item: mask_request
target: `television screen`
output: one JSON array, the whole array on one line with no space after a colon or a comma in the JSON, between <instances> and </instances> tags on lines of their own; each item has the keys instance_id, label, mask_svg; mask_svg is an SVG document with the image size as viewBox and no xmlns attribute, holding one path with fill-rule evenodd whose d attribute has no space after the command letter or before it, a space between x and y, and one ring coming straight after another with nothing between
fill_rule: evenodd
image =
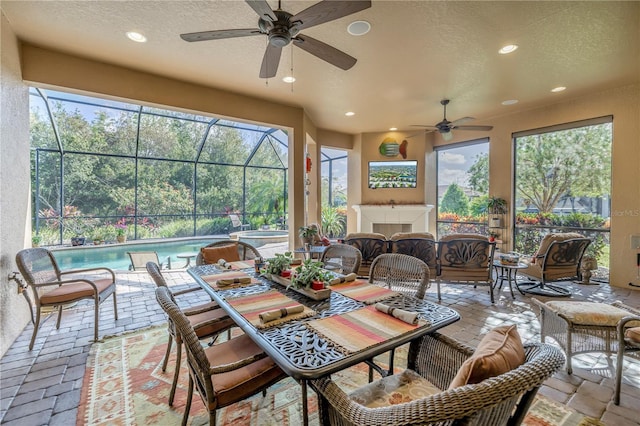
<instances>
[{"instance_id":1,"label":"television screen","mask_svg":"<svg viewBox=\"0 0 640 426\"><path fill-rule=\"evenodd\" d=\"M368 186L373 189L380 188L415 188L417 184L417 161L374 161L369 162L368 181Z\"/></svg>"}]
</instances>

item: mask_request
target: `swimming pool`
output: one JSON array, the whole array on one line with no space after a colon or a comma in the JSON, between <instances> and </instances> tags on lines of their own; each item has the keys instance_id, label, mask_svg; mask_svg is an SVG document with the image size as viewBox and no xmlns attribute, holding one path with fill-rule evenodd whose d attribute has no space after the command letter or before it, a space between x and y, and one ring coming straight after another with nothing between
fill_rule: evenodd
<instances>
[{"instance_id":1,"label":"swimming pool","mask_svg":"<svg viewBox=\"0 0 640 426\"><path fill-rule=\"evenodd\" d=\"M102 266L117 270L128 270L130 263L127 251L156 251L162 263L170 256L171 268L182 268L185 264L185 259L178 259L176 255L186 253L197 253L202 246L227 238L221 237L210 237L208 238L198 238L162 240L148 240L138 241L122 244L111 244L94 246L66 247L52 250L58 264L62 270L69 269L89 268Z\"/></svg>"}]
</instances>

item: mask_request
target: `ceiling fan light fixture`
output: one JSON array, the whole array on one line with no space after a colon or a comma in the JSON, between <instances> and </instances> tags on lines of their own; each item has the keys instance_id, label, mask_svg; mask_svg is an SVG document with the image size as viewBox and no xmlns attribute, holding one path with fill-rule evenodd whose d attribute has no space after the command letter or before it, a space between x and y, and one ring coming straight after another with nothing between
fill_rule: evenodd
<instances>
[{"instance_id":1,"label":"ceiling fan light fixture","mask_svg":"<svg viewBox=\"0 0 640 426\"><path fill-rule=\"evenodd\" d=\"M130 32L126 32L126 36L131 40L135 42L142 43L146 42L147 40L146 36L138 32L134 31L128 31Z\"/></svg>"},{"instance_id":2,"label":"ceiling fan light fixture","mask_svg":"<svg viewBox=\"0 0 640 426\"><path fill-rule=\"evenodd\" d=\"M518 45L512 44L508 44L499 49L499 53L502 54L508 54L513 52L518 49Z\"/></svg>"},{"instance_id":3,"label":"ceiling fan light fixture","mask_svg":"<svg viewBox=\"0 0 640 426\"><path fill-rule=\"evenodd\" d=\"M556 87L552 89L551 88L551 92L558 93L556 92L561 92L567 89L565 88L567 87L561 86L557 86L559 87Z\"/></svg>"},{"instance_id":4,"label":"ceiling fan light fixture","mask_svg":"<svg viewBox=\"0 0 640 426\"><path fill-rule=\"evenodd\" d=\"M509 100L505 100L500 103L505 106L512 105L513 105L519 102L518 101L517 99L511 99Z\"/></svg>"},{"instance_id":5,"label":"ceiling fan light fixture","mask_svg":"<svg viewBox=\"0 0 640 426\"><path fill-rule=\"evenodd\" d=\"M352 22L348 25L347 29L348 33L354 36L360 36L365 34L369 32L371 28L370 22L360 20Z\"/></svg>"}]
</instances>

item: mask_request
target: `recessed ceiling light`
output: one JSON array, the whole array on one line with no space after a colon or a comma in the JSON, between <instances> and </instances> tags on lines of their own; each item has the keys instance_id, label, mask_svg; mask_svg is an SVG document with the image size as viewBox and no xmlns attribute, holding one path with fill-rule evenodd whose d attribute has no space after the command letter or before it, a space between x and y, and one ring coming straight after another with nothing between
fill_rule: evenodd
<instances>
[{"instance_id":1,"label":"recessed ceiling light","mask_svg":"<svg viewBox=\"0 0 640 426\"><path fill-rule=\"evenodd\" d=\"M394 131L399 130L395 127L391 127L390 129L389 127L389 131Z\"/></svg>"},{"instance_id":2,"label":"recessed ceiling light","mask_svg":"<svg viewBox=\"0 0 640 426\"><path fill-rule=\"evenodd\" d=\"M500 54L506 54L511 53L518 49L518 46L514 44L510 44L502 47L499 51Z\"/></svg>"},{"instance_id":3,"label":"recessed ceiling light","mask_svg":"<svg viewBox=\"0 0 640 426\"><path fill-rule=\"evenodd\" d=\"M512 100L506 100L501 102L501 104L506 106L507 105L512 105L518 103L518 100L514 99L510 99Z\"/></svg>"},{"instance_id":4,"label":"recessed ceiling light","mask_svg":"<svg viewBox=\"0 0 640 426\"><path fill-rule=\"evenodd\" d=\"M560 92L566 90L566 87L562 86L557 86L559 87L556 87L552 89L551 88L551 92Z\"/></svg>"},{"instance_id":5,"label":"recessed ceiling light","mask_svg":"<svg viewBox=\"0 0 640 426\"><path fill-rule=\"evenodd\" d=\"M287 76L282 79L284 83L292 83L296 81L295 77L291 76Z\"/></svg>"},{"instance_id":6,"label":"recessed ceiling light","mask_svg":"<svg viewBox=\"0 0 640 426\"><path fill-rule=\"evenodd\" d=\"M129 39L135 42L143 43L147 41L147 38L142 34L138 32L132 31L130 31L126 33L126 34Z\"/></svg>"},{"instance_id":7,"label":"recessed ceiling light","mask_svg":"<svg viewBox=\"0 0 640 426\"><path fill-rule=\"evenodd\" d=\"M365 34L369 32L371 27L371 26L367 21L363 21L361 20L359 21L355 21L348 25L347 30L349 34L356 36L360 36Z\"/></svg>"},{"instance_id":8,"label":"recessed ceiling light","mask_svg":"<svg viewBox=\"0 0 640 426\"><path fill-rule=\"evenodd\" d=\"M345 115L348 116L354 116L355 114L354 112L348 111L350 112L346 112Z\"/></svg>"}]
</instances>

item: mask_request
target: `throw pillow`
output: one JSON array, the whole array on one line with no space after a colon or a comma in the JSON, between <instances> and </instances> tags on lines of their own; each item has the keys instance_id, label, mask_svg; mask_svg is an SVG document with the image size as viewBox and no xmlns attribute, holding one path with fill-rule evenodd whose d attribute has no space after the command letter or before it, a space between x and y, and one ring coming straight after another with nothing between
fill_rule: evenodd
<instances>
[{"instance_id":1,"label":"throw pillow","mask_svg":"<svg viewBox=\"0 0 640 426\"><path fill-rule=\"evenodd\" d=\"M497 327L490 331L484 336L473 355L463 363L448 388L451 389L468 384L473 384L478 383L488 378L497 376L505 373L523 364L525 360L525 355L523 345L516 326L503 326Z\"/></svg>"},{"instance_id":2,"label":"throw pillow","mask_svg":"<svg viewBox=\"0 0 640 426\"><path fill-rule=\"evenodd\" d=\"M205 264L212 264L217 263L221 258L228 262L239 261L241 260L238 253L237 244L230 244L226 245L212 247L205 247L201 248L201 251Z\"/></svg>"},{"instance_id":3,"label":"throw pillow","mask_svg":"<svg viewBox=\"0 0 640 426\"><path fill-rule=\"evenodd\" d=\"M634 328L630 328L625 331L625 337L629 339L633 342L637 344L640 344L640 327L632 327Z\"/></svg>"}]
</instances>

